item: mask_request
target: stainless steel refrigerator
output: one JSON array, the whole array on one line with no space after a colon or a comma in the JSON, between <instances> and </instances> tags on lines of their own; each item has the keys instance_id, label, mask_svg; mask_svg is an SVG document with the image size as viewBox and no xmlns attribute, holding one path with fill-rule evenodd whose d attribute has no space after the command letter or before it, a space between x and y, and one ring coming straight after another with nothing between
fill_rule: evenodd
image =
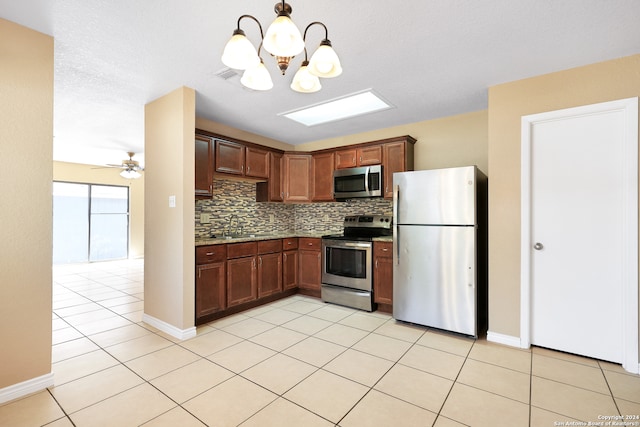
<instances>
[{"instance_id":1,"label":"stainless steel refrigerator","mask_svg":"<svg viewBox=\"0 0 640 427\"><path fill-rule=\"evenodd\" d=\"M394 211L393 246L393 317L398 320L409 322L477 337L486 327L487 301L487 178L476 166L393 173L393 207Z\"/></svg>"}]
</instances>

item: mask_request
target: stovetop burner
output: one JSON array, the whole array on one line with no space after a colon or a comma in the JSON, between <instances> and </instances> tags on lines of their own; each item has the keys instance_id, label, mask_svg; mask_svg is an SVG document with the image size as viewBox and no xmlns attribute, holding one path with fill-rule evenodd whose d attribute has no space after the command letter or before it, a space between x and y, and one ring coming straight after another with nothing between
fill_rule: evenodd
<instances>
[{"instance_id":1,"label":"stovetop burner","mask_svg":"<svg viewBox=\"0 0 640 427\"><path fill-rule=\"evenodd\" d=\"M391 229L393 221L391 216L381 215L353 215L351 216L346 216L344 222L344 231L342 235L338 234L323 236L326 239L342 240L365 241L371 241L373 237L389 236L393 233Z\"/></svg>"}]
</instances>

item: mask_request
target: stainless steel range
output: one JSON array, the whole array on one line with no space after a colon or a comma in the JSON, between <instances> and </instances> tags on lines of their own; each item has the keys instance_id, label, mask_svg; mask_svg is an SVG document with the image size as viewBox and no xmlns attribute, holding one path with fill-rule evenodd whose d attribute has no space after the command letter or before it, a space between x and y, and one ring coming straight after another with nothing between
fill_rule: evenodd
<instances>
[{"instance_id":1,"label":"stainless steel range","mask_svg":"<svg viewBox=\"0 0 640 427\"><path fill-rule=\"evenodd\" d=\"M322 280L321 297L323 301L351 307L368 311L373 311L375 307L373 300L373 275L372 260L373 238L392 235L392 217L381 215L357 215L344 217L344 234L323 236L322 241Z\"/></svg>"}]
</instances>

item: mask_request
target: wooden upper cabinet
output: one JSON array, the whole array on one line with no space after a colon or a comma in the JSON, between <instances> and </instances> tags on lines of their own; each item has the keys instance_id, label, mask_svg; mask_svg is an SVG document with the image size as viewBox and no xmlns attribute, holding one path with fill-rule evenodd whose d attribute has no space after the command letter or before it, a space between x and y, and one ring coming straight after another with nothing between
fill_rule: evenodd
<instances>
[{"instance_id":1,"label":"wooden upper cabinet","mask_svg":"<svg viewBox=\"0 0 640 427\"><path fill-rule=\"evenodd\" d=\"M239 175L244 175L245 150L245 146L236 143L220 140L216 140L215 145L215 172Z\"/></svg>"},{"instance_id":2,"label":"wooden upper cabinet","mask_svg":"<svg viewBox=\"0 0 640 427\"><path fill-rule=\"evenodd\" d=\"M284 202L288 201L307 202L311 201L310 191L311 175L311 168L312 156L307 154L285 154L283 157L283 173L284 195Z\"/></svg>"},{"instance_id":3,"label":"wooden upper cabinet","mask_svg":"<svg viewBox=\"0 0 640 427\"><path fill-rule=\"evenodd\" d=\"M343 150L339 150L335 152L335 168L339 169L382 164L382 145L371 145L373 146L355 148Z\"/></svg>"},{"instance_id":4,"label":"wooden upper cabinet","mask_svg":"<svg viewBox=\"0 0 640 427\"><path fill-rule=\"evenodd\" d=\"M195 140L195 194L196 198L211 198L213 194L213 143L212 138L200 135L196 135Z\"/></svg>"},{"instance_id":5,"label":"wooden upper cabinet","mask_svg":"<svg viewBox=\"0 0 640 427\"><path fill-rule=\"evenodd\" d=\"M376 146L357 148L357 160L358 166L365 166L382 164L383 160L382 153L382 146L378 145L374 145Z\"/></svg>"},{"instance_id":6,"label":"wooden upper cabinet","mask_svg":"<svg viewBox=\"0 0 640 427\"><path fill-rule=\"evenodd\" d=\"M387 142L382 145L383 152L384 198L393 198L393 173L398 172L410 171L414 169L414 145L416 140L409 136L395 138Z\"/></svg>"},{"instance_id":7,"label":"wooden upper cabinet","mask_svg":"<svg viewBox=\"0 0 640 427\"><path fill-rule=\"evenodd\" d=\"M347 150L340 150L335 152L335 169L340 169L354 167L358 166L356 161L357 155L357 149L349 149Z\"/></svg>"},{"instance_id":8,"label":"wooden upper cabinet","mask_svg":"<svg viewBox=\"0 0 640 427\"><path fill-rule=\"evenodd\" d=\"M269 151L259 149L252 147L245 147L245 154L246 158L245 167L246 168L245 173L246 176L269 179Z\"/></svg>"},{"instance_id":9,"label":"wooden upper cabinet","mask_svg":"<svg viewBox=\"0 0 640 427\"><path fill-rule=\"evenodd\" d=\"M334 200L333 189L334 152L328 152L330 153L314 154L312 157L312 201L330 201Z\"/></svg>"},{"instance_id":10,"label":"wooden upper cabinet","mask_svg":"<svg viewBox=\"0 0 640 427\"><path fill-rule=\"evenodd\" d=\"M269 201L284 201L282 165L283 157L282 153L271 152L270 157L269 180L268 184L269 188Z\"/></svg>"}]
</instances>

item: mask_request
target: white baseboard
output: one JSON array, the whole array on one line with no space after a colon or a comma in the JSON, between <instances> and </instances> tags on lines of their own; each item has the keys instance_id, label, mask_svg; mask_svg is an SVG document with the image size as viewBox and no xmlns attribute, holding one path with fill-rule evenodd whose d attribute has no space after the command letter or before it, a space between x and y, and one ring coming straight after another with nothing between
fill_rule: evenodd
<instances>
[{"instance_id":1,"label":"white baseboard","mask_svg":"<svg viewBox=\"0 0 640 427\"><path fill-rule=\"evenodd\" d=\"M54 373L50 373L45 375L38 377L16 384L0 389L0 404L37 392L41 391L54 385Z\"/></svg>"},{"instance_id":2,"label":"white baseboard","mask_svg":"<svg viewBox=\"0 0 640 427\"><path fill-rule=\"evenodd\" d=\"M493 342L508 346L519 348L524 348L519 337L510 336L489 331L487 333L487 341Z\"/></svg>"},{"instance_id":3,"label":"white baseboard","mask_svg":"<svg viewBox=\"0 0 640 427\"><path fill-rule=\"evenodd\" d=\"M180 329L170 324L144 313L142 319L142 321L180 340L184 340L192 338L196 336L196 330L195 326L187 329Z\"/></svg>"}]
</instances>

